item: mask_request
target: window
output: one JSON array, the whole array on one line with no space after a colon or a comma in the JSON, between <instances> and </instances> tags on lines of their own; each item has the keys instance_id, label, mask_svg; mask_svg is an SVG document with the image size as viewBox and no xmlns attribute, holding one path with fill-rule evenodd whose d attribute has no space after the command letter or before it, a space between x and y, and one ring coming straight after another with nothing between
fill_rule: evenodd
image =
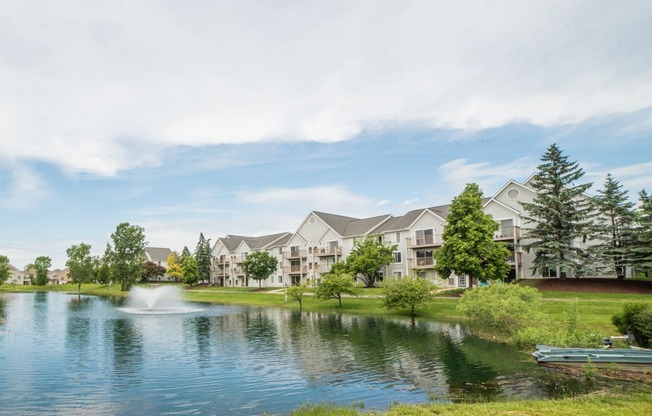
<instances>
[{"instance_id":1,"label":"window","mask_svg":"<svg viewBox=\"0 0 652 416\"><path fill-rule=\"evenodd\" d=\"M248 256L248 252L244 252L242 253L241 254L241 260L244 260L242 261L246 260L247 256Z\"/></svg>"},{"instance_id":2,"label":"window","mask_svg":"<svg viewBox=\"0 0 652 416\"><path fill-rule=\"evenodd\" d=\"M550 268L545 268L547 269L543 269L543 273L542 276L545 277L557 277L556 269Z\"/></svg>"},{"instance_id":3,"label":"window","mask_svg":"<svg viewBox=\"0 0 652 416\"><path fill-rule=\"evenodd\" d=\"M448 285L450 286L454 286L455 282L455 281L454 277L449 277L448 280Z\"/></svg>"},{"instance_id":4,"label":"window","mask_svg":"<svg viewBox=\"0 0 652 416\"><path fill-rule=\"evenodd\" d=\"M417 250L416 253L417 266L430 266L434 265L434 261L433 252L432 250Z\"/></svg>"},{"instance_id":5,"label":"window","mask_svg":"<svg viewBox=\"0 0 652 416\"><path fill-rule=\"evenodd\" d=\"M379 243L383 243L383 237L382 235L378 235L378 241Z\"/></svg>"},{"instance_id":6,"label":"window","mask_svg":"<svg viewBox=\"0 0 652 416\"><path fill-rule=\"evenodd\" d=\"M416 243L416 245L420 245L433 244L434 242L434 234L433 229L427 229L423 230L419 230L415 231Z\"/></svg>"},{"instance_id":7,"label":"window","mask_svg":"<svg viewBox=\"0 0 652 416\"><path fill-rule=\"evenodd\" d=\"M400 243L401 241L401 233L399 232L398 231L395 235L395 241L396 243Z\"/></svg>"},{"instance_id":8,"label":"window","mask_svg":"<svg viewBox=\"0 0 652 416\"><path fill-rule=\"evenodd\" d=\"M402 261L401 254L403 253L396 251L398 252L393 252L394 262L395 263L401 263Z\"/></svg>"},{"instance_id":9,"label":"window","mask_svg":"<svg viewBox=\"0 0 652 416\"><path fill-rule=\"evenodd\" d=\"M283 283L283 280L282 276L278 276L278 283Z\"/></svg>"},{"instance_id":10,"label":"window","mask_svg":"<svg viewBox=\"0 0 652 416\"><path fill-rule=\"evenodd\" d=\"M393 271L393 276L396 278L401 278L402 276L402 271Z\"/></svg>"},{"instance_id":11,"label":"window","mask_svg":"<svg viewBox=\"0 0 652 416\"><path fill-rule=\"evenodd\" d=\"M291 246L290 250L291 254L291 257L298 257L299 255L299 247L298 245L296 246Z\"/></svg>"},{"instance_id":12,"label":"window","mask_svg":"<svg viewBox=\"0 0 652 416\"><path fill-rule=\"evenodd\" d=\"M458 276L458 287L467 287L467 280L465 275L462 275Z\"/></svg>"},{"instance_id":13,"label":"window","mask_svg":"<svg viewBox=\"0 0 652 416\"><path fill-rule=\"evenodd\" d=\"M283 254L283 249L284 248L280 247L278 249L278 254L281 255Z\"/></svg>"}]
</instances>

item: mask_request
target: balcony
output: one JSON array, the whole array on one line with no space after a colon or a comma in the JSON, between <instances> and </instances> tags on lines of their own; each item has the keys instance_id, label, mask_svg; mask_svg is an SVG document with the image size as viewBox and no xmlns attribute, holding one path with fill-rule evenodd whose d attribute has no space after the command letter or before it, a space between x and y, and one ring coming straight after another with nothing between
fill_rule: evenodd
<instances>
[{"instance_id":1,"label":"balcony","mask_svg":"<svg viewBox=\"0 0 652 416\"><path fill-rule=\"evenodd\" d=\"M232 269L232 274L235 276L244 276L245 274L244 270L240 267L236 267Z\"/></svg>"},{"instance_id":2,"label":"balcony","mask_svg":"<svg viewBox=\"0 0 652 416\"><path fill-rule=\"evenodd\" d=\"M306 265L293 265L291 266L284 266L283 269L283 273L286 274L307 274L308 270L308 266Z\"/></svg>"},{"instance_id":3,"label":"balcony","mask_svg":"<svg viewBox=\"0 0 652 416\"><path fill-rule=\"evenodd\" d=\"M494 240L512 240L521 238L521 227L511 226L513 227L503 227L494 233Z\"/></svg>"},{"instance_id":4,"label":"balcony","mask_svg":"<svg viewBox=\"0 0 652 416\"><path fill-rule=\"evenodd\" d=\"M306 258L307 256L307 250L291 250L283 253L283 258L286 259L291 259Z\"/></svg>"},{"instance_id":5,"label":"balcony","mask_svg":"<svg viewBox=\"0 0 652 416\"><path fill-rule=\"evenodd\" d=\"M330 246L326 247L316 247L314 252L316 256L322 257L329 256L341 256L342 254L342 247L340 246Z\"/></svg>"},{"instance_id":6,"label":"balcony","mask_svg":"<svg viewBox=\"0 0 652 416\"><path fill-rule=\"evenodd\" d=\"M439 246L443 245L443 241L442 234L433 234L435 235L416 238L406 238L407 247L410 249L414 248L433 247Z\"/></svg>"},{"instance_id":7,"label":"balcony","mask_svg":"<svg viewBox=\"0 0 652 416\"><path fill-rule=\"evenodd\" d=\"M434 268L435 260L433 257L421 257L414 259L407 259L407 263L408 269L430 269Z\"/></svg>"},{"instance_id":8,"label":"balcony","mask_svg":"<svg viewBox=\"0 0 652 416\"><path fill-rule=\"evenodd\" d=\"M513 251L507 259L506 262L511 265L522 265L522 253L518 252L514 253Z\"/></svg>"}]
</instances>

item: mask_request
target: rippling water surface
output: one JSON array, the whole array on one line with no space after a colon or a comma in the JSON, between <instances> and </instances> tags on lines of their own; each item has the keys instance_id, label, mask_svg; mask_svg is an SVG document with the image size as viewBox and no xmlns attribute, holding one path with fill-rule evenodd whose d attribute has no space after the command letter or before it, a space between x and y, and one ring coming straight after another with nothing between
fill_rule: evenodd
<instances>
[{"instance_id":1,"label":"rippling water surface","mask_svg":"<svg viewBox=\"0 0 652 416\"><path fill-rule=\"evenodd\" d=\"M499 400L547 396L537 375L537 366L525 355L498 344L468 336L460 326L420 321L413 327L406 321L232 306L203 306L201 312L178 315L131 315L118 310L124 301L54 293L29 294L0 294L0 376L0 414L120 414L124 415L181 414L243 415L288 413L303 403L334 402L338 404L363 403L366 408L384 409L393 402L412 402L474 400Z\"/></svg>"}]
</instances>

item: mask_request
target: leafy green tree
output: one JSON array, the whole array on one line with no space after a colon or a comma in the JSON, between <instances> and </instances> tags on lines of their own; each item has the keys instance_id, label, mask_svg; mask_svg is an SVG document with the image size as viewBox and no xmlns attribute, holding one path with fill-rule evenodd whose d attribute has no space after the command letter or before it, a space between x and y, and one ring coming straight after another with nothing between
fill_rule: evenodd
<instances>
[{"instance_id":1,"label":"leafy green tree","mask_svg":"<svg viewBox=\"0 0 652 416\"><path fill-rule=\"evenodd\" d=\"M107 245L108 252L109 266L111 270L111 276L114 281L120 282L122 291L128 291L140 277L142 273L144 253L147 243L145 240L144 228L124 222L118 225L115 232L111 236L113 243L113 247Z\"/></svg>"},{"instance_id":2,"label":"leafy green tree","mask_svg":"<svg viewBox=\"0 0 652 416\"><path fill-rule=\"evenodd\" d=\"M94 278L99 284L104 285L108 285L111 280L111 274L109 266L107 262L102 262L102 264L97 266L94 271ZM99 260L98 263L99 265Z\"/></svg>"},{"instance_id":3,"label":"leafy green tree","mask_svg":"<svg viewBox=\"0 0 652 416\"><path fill-rule=\"evenodd\" d=\"M210 280L211 270L211 254L210 239L206 240L202 232L200 234L199 240L196 246L194 254L197 265L200 280Z\"/></svg>"},{"instance_id":4,"label":"leafy green tree","mask_svg":"<svg viewBox=\"0 0 652 416\"><path fill-rule=\"evenodd\" d=\"M8 256L0 255L0 285L5 283L9 276L9 260Z\"/></svg>"},{"instance_id":5,"label":"leafy green tree","mask_svg":"<svg viewBox=\"0 0 652 416\"><path fill-rule=\"evenodd\" d=\"M416 306L432 300L435 298L434 290L438 287L426 279L414 276L406 276L402 278L394 278L385 280L381 285L384 294L383 301L383 307L390 309L396 309L409 307L411 311L411 317L414 318Z\"/></svg>"},{"instance_id":6,"label":"leafy green tree","mask_svg":"<svg viewBox=\"0 0 652 416\"><path fill-rule=\"evenodd\" d=\"M361 292L361 290L354 280L351 275L339 273L329 273L324 276L317 286L315 294L318 299L326 300L331 299L338 299L340 309L342 306L342 295L346 294L353 296L358 296Z\"/></svg>"},{"instance_id":7,"label":"leafy green tree","mask_svg":"<svg viewBox=\"0 0 652 416\"><path fill-rule=\"evenodd\" d=\"M453 199L443 235L444 245L435 252L435 269L442 278L447 278L453 273L460 275L468 275L471 287L473 279L489 281L504 279L508 273L510 267L507 263L507 259L510 253L503 243L493 241L494 232L499 229L499 224L488 214L484 213L482 205L482 192L476 183L467 184L463 192Z\"/></svg>"},{"instance_id":8,"label":"leafy green tree","mask_svg":"<svg viewBox=\"0 0 652 416\"><path fill-rule=\"evenodd\" d=\"M34 269L36 274L36 275L32 277L32 284L40 286L44 286L49 283L48 272L51 265L51 261L50 257L44 256L40 256L35 259L35 262L27 266L28 269Z\"/></svg>"},{"instance_id":9,"label":"leafy green tree","mask_svg":"<svg viewBox=\"0 0 652 416\"><path fill-rule=\"evenodd\" d=\"M175 253L171 253L167 258L167 272L170 277L174 278L175 282L177 282L183 278L183 272L182 265L179 260L177 255Z\"/></svg>"},{"instance_id":10,"label":"leafy green tree","mask_svg":"<svg viewBox=\"0 0 652 416\"><path fill-rule=\"evenodd\" d=\"M633 260L637 272L644 273L647 277L652 271L652 196L648 195L646 190L639 191L639 206L636 212L636 220L634 242L632 250Z\"/></svg>"},{"instance_id":11,"label":"leafy green tree","mask_svg":"<svg viewBox=\"0 0 652 416\"><path fill-rule=\"evenodd\" d=\"M307 285L304 281L303 283L296 285L290 286L285 289L286 296L290 298L299 302L300 310L301 312L302 308L302 302L304 295L308 289Z\"/></svg>"},{"instance_id":12,"label":"leafy green tree","mask_svg":"<svg viewBox=\"0 0 652 416\"><path fill-rule=\"evenodd\" d=\"M78 245L73 245L66 251L68 258L66 265L69 270L69 275L71 283L78 285L78 296L80 296L81 290L81 285L84 283L89 283L93 277L93 273L95 266L95 262L91 254L91 245L82 242Z\"/></svg>"},{"instance_id":13,"label":"leafy green tree","mask_svg":"<svg viewBox=\"0 0 652 416\"><path fill-rule=\"evenodd\" d=\"M587 256L585 250L578 246L577 241L585 241L590 234L594 209L591 199L583 194L593 185L590 183L576 184L585 174L576 162L569 162L567 158L557 146L553 143L541 158L542 163L537 167L538 170L530 184L537 193L532 203L521 203L527 214L524 218L526 222L534 225L524 235L530 242L524 245L525 250L534 252L533 273L553 269L560 278L566 278L569 272L578 277L586 272L588 266L586 260Z\"/></svg>"},{"instance_id":14,"label":"leafy green tree","mask_svg":"<svg viewBox=\"0 0 652 416\"><path fill-rule=\"evenodd\" d=\"M242 266L245 274L253 279L258 281L260 289L262 281L266 279L277 270L277 259L266 251L262 250L250 253L244 261L243 260Z\"/></svg>"},{"instance_id":15,"label":"leafy green tree","mask_svg":"<svg viewBox=\"0 0 652 416\"><path fill-rule=\"evenodd\" d=\"M141 276L141 282L153 281L157 281L162 276L166 273L166 268L157 264L157 263L151 261L147 261L143 264L143 268Z\"/></svg>"},{"instance_id":16,"label":"leafy green tree","mask_svg":"<svg viewBox=\"0 0 652 416\"><path fill-rule=\"evenodd\" d=\"M382 267L386 266L393 262L393 253L399 245L386 246L377 236L369 235L363 239L355 241L354 246L345 262L347 272L354 276L359 276L366 287L374 287L375 283L380 280Z\"/></svg>"},{"instance_id":17,"label":"leafy green tree","mask_svg":"<svg viewBox=\"0 0 652 416\"><path fill-rule=\"evenodd\" d=\"M607 174L603 190L597 190L598 194L594 199L598 217L593 229L593 236L600 242L589 248L598 268L608 270L616 275L618 279L624 279L626 275L626 267L632 265L632 251L634 232L635 214L633 210L634 204L628 200L627 191L622 189L622 185L609 174Z\"/></svg>"},{"instance_id":18,"label":"leafy green tree","mask_svg":"<svg viewBox=\"0 0 652 416\"><path fill-rule=\"evenodd\" d=\"M182 266L183 276L183 282L191 286L198 283L199 279L199 274L196 261L193 256L188 256L183 258Z\"/></svg>"}]
</instances>

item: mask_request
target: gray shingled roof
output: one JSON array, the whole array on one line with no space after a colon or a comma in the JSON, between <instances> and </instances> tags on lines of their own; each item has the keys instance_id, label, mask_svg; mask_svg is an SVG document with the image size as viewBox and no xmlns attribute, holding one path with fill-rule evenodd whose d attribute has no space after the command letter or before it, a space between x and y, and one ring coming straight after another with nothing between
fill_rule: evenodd
<instances>
[{"instance_id":1,"label":"gray shingled roof","mask_svg":"<svg viewBox=\"0 0 652 416\"><path fill-rule=\"evenodd\" d=\"M361 219L314 211L313 213L325 222L330 227L342 237L349 237L363 235L367 233L391 216L389 215L384 215Z\"/></svg>"},{"instance_id":2,"label":"gray shingled roof","mask_svg":"<svg viewBox=\"0 0 652 416\"><path fill-rule=\"evenodd\" d=\"M168 257L172 253L171 249L167 248L151 247L147 247L145 250L149 257L152 262L166 262Z\"/></svg>"},{"instance_id":3,"label":"gray shingled roof","mask_svg":"<svg viewBox=\"0 0 652 416\"><path fill-rule=\"evenodd\" d=\"M244 241L250 249L259 250L272 243L276 243L273 245L281 245L275 240L283 240L290 241L291 233L285 232L283 233L279 233L254 237L248 236L227 235L226 237L219 238L230 253L233 251Z\"/></svg>"}]
</instances>

